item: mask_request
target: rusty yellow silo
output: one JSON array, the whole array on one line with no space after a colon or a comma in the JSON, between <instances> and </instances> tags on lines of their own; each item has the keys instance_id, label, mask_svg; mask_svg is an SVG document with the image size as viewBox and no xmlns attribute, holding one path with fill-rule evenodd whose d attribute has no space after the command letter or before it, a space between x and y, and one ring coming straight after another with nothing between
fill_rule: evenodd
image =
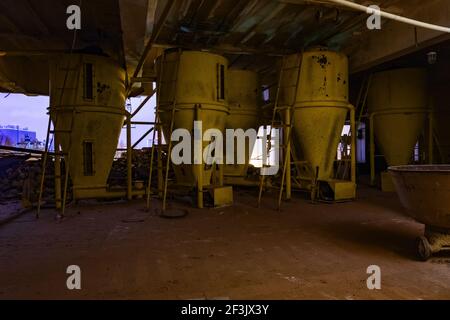
<instances>
[{"instance_id":1,"label":"rusty yellow silo","mask_svg":"<svg viewBox=\"0 0 450 320\"><path fill-rule=\"evenodd\" d=\"M389 166L408 165L411 161L414 148L424 127L429 110L427 87L427 74L425 69L415 68L403 68L373 74L367 102L369 110L372 135L378 146ZM382 176L382 190L387 191L395 191L392 181L388 173L384 172ZM374 144L371 148L372 182L374 184Z\"/></svg>"},{"instance_id":2,"label":"rusty yellow silo","mask_svg":"<svg viewBox=\"0 0 450 320\"><path fill-rule=\"evenodd\" d=\"M62 55L51 64L50 81L50 115L55 127L55 145L60 145L69 163L69 171L73 186L73 195L75 199L84 198L92 198L104 195L106 193L108 177L116 150L119 137L125 118L125 71L110 59L102 56L83 54L69 54Z\"/></svg>"},{"instance_id":3,"label":"rusty yellow silo","mask_svg":"<svg viewBox=\"0 0 450 320\"><path fill-rule=\"evenodd\" d=\"M228 97L230 112L226 122L226 129L240 129L245 132L251 128L257 133L261 117L259 108L260 98L260 90L258 76L256 72L245 70L228 70ZM254 147L254 142L247 138L245 142L245 164L238 164L236 156L236 152L234 152L235 159L234 164L228 164L224 166L224 175L230 184L237 182L237 178L246 178L251 153ZM238 145L236 140L234 146L234 150L237 151Z\"/></svg>"},{"instance_id":4,"label":"rusty yellow silo","mask_svg":"<svg viewBox=\"0 0 450 320\"><path fill-rule=\"evenodd\" d=\"M340 53L321 48L316 48L286 58L283 68L283 75L281 79L279 103L281 107L293 106L292 119L288 120L293 122L292 144L299 160L303 161L304 165L298 165L299 179L306 181L326 182L334 192L334 200L351 199L355 197L354 168L354 162L352 166L351 181L335 180L334 167L338 145L347 116L350 112L352 120L354 115L353 107L349 104L348 63L347 57Z\"/></svg>"},{"instance_id":5,"label":"rusty yellow silo","mask_svg":"<svg viewBox=\"0 0 450 320\"><path fill-rule=\"evenodd\" d=\"M166 139L170 138L172 114L174 114L172 130L185 129L194 135L194 121L202 121L202 130L199 134L201 139L204 132L210 129L217 129L224 133L225 124L229 111L227 99L227 75L228 63L227 59L219 55L205 52L182 50L167 50L157 61L159 85L158 101L159 113ZM178 185L193 187L198 186L198 182L202 182L203 187L211 185L213 166L205 164L199 166L194 164L194 149L190 164L173 165ZM210 142L202 142L203 150ZM173 113L174 106L176 111Z\"/></svg>"},{"instance_id":6,"label":"rusty yellow silo","mask_svg":"<svg viewBox=\"0 0 450 320\"><path fill-rule=\"evenodd\" d=\"M450 105L448 102L448 95L447 86L445 81L441 81L441 82L433 84L433 123L434 132L436 140L436 159L439 163L446 164L450 164L450 125L449 127L450 119Z\"/></svg>"},{"instance_id":7,"label":"rusty yellow silo","mask_svg":"<svg viewBox=\"0 0 450 320\"><path fill-rule=\"evenodd\" d=\"M448 124L450 123L450 112L447 110L442 111L438 110L434 113L434 121L433 119L434 127L434 131L436 136L437 144L436 148L437 150L439 162L443 164L450 164L450 128Z\"/></svg>"}]
</instances>

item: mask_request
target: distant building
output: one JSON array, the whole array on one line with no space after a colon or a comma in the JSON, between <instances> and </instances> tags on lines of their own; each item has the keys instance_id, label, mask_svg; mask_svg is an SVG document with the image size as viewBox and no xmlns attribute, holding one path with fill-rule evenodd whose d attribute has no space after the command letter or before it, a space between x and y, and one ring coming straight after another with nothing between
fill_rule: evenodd
<instances>
[{"instance_id":1,"label":"distant building","mask_svg":"<svg viewBox=\"0 0 450 320\"><path fill-rule=\"evenodd\" d=\"M27 128L21 128L16 125L8 125L4 126L0 126L0 145L7 146L26 148L32 148L39 147L40 143L36 137L36 132L31 131Z\"/></svg>"}]
</instances>

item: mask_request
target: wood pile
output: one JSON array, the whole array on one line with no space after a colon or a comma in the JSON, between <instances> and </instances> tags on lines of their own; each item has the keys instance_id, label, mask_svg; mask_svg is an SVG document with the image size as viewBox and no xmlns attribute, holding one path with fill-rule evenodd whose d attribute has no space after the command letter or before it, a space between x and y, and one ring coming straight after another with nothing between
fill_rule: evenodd
<instances>
[{"instance_id":1,"label":"wood pile","mask_svg":"<svg viewBox=\"0 0 450 320\"><path fill-rule=\"evenodd\" d=\"M32 157L31 155L3 154L0 158L0 201L17 200L22 200L23 207L27 207L37 203L41 178L42 165L41 158ZM46 173L46 177L44 187L43 200L53 202L54 194L54 170L52 161L48 161Z\"/></svg>"}]
</instances>

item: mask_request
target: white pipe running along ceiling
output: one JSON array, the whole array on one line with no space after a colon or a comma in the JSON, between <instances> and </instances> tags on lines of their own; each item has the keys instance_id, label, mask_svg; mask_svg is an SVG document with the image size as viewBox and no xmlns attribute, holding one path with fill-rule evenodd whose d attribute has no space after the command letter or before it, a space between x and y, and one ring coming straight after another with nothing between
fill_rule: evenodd
<instances>
[{"instance_id":1,"label":"white pipe running along ceiling","mask_svg":"<svg viewBox=\"0 0 450 320\"><path fill-rule=\"evenodd\" d=\"M431 24L416 20L404 17L386 12L362 5L350 1L344 0L326 0L326 1L338 4L357 10L365 12L370 15L374 14L378 14L382 17L388 19L397 21L419 27L446 33L450 33L450 28L442 26Z\"/></svg>"}]
</instances>

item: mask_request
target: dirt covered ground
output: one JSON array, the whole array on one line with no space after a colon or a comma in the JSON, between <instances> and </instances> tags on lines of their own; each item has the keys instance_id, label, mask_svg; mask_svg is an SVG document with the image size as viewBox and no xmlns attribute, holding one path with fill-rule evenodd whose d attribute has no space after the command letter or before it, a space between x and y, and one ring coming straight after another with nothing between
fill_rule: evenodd
<instances>
[{"instance_id":1,"label":"dirt covered ground","mask_svg":"<svg viewBox=\"0 0 450 320\"><path fill-rule=\"evenodd\" d=\"M187 207L190 213L182 219L165 219L157 216L154 211L144 212L144 201L80 204L69 208L64 221L55 221L53 210L45 209L40 220L35 220L33 212L24 214L19 218L0 227L0 298L115 299L131 298L146 299L367 299L450 299L450 255L441 255L425 263L415 260L415 238L423 233L423 226L405 217L396 195L382 193L373 189L361 188L358 201L340 204L312 204L299 194L290 202L284 204L281 212L275 211L275 195L266 197L261 209L256 208L256 191L249 189L235 192L235 206L227 208L198 210ZM66 270L69 265L78 265L81 269L81 290L68 290L66 286ZM366 286L367 268L370 264L381 267L381 290L369 291ZM153 201L154 208L158 207L158 200Z\"/></svg>"}]
</instances>

